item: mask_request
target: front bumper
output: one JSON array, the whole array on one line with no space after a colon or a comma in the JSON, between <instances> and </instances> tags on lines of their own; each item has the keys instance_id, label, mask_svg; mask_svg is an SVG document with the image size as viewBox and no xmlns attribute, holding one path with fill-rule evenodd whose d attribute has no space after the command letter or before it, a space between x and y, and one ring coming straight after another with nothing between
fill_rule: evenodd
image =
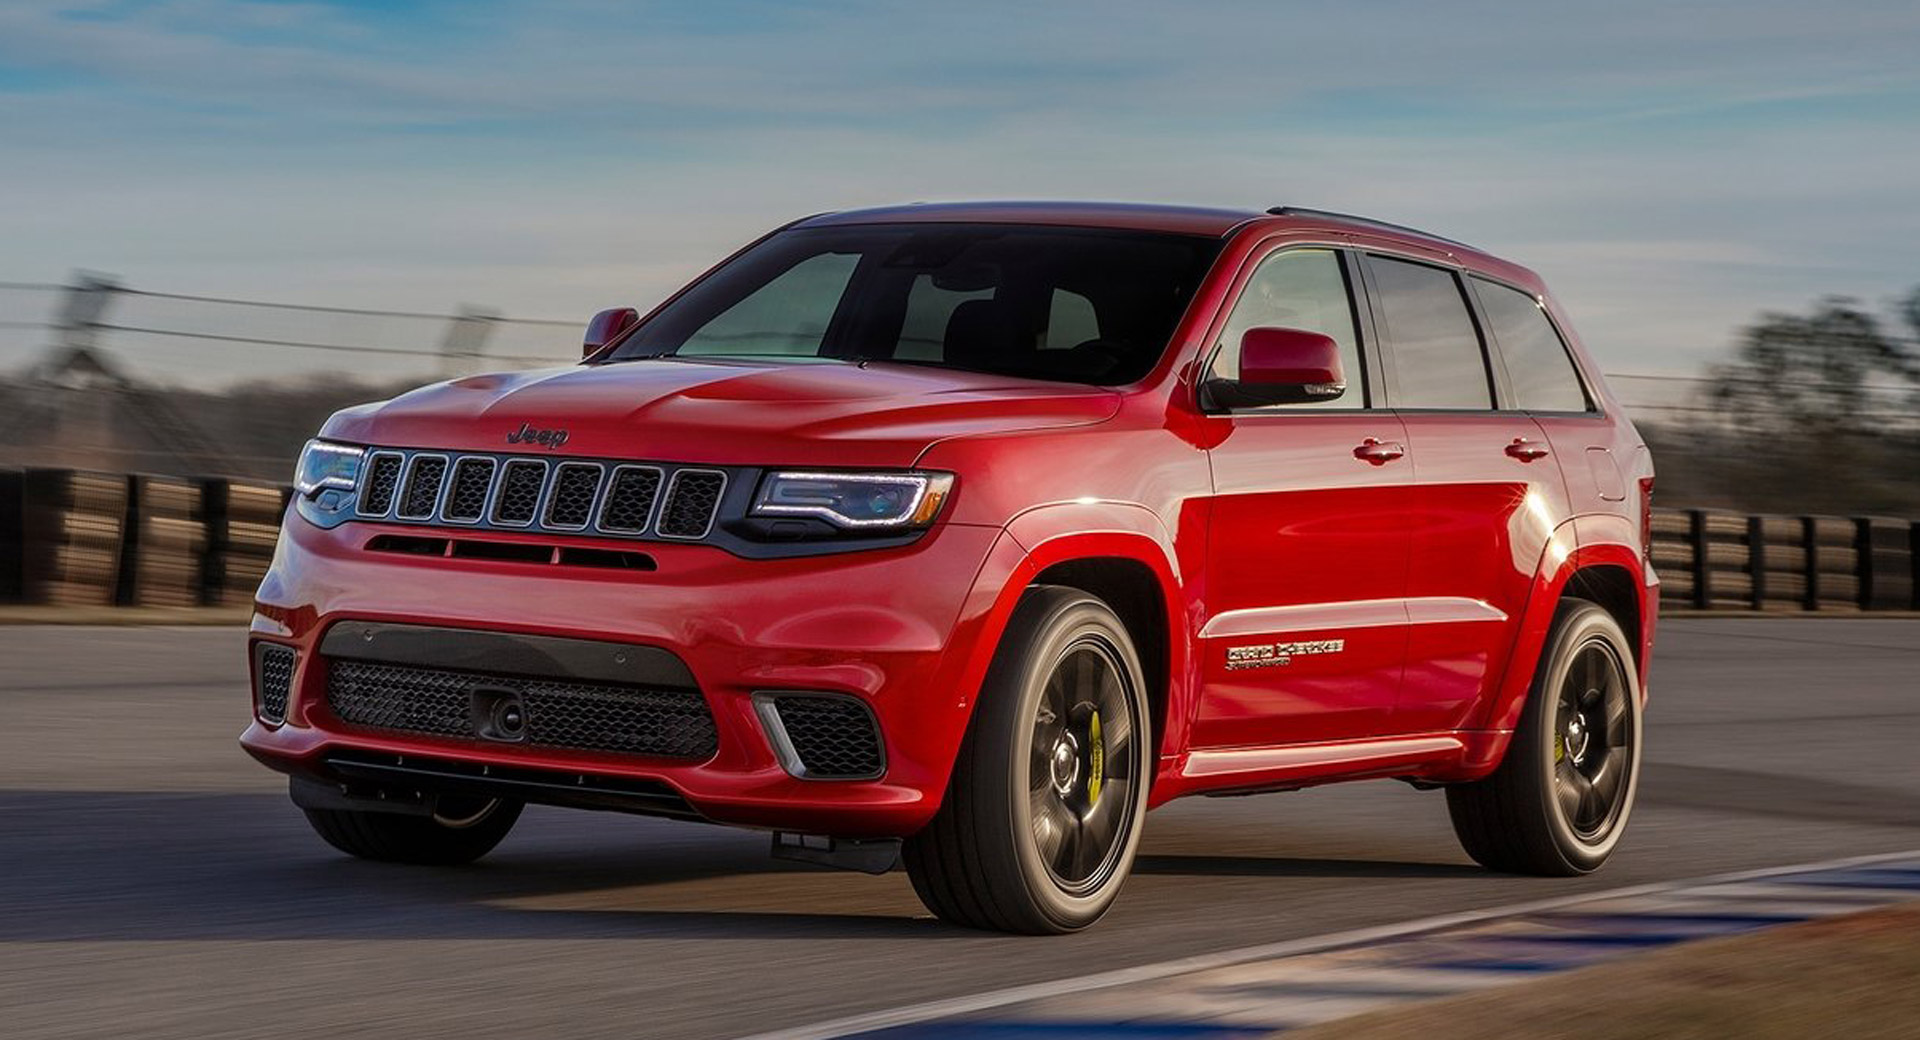
<instances>
[{"instance_id":1,"label":"front bumper","mask_svg":"<svg viewBox=\"0 0 1920 1040\"><path fill-rule=\"evenodd\" d=\"M719 823L855 837L902 837L923 827L940 804L991 647L986 628L1003 580L1017 565L1020 550L996 528L945 523L909 547L780 560L745 560L708 545L646 544L658 568L637 573L504 560L413 556L367 551L368 540L400 529L356 522L325 531L289 515L273 565L258 594L252 638L291 646L298 655L282 723L256 717L240 740L253 756L284 773L340 781L343 761L428 762L447 767L628 787L663 788L701 817ZM432 626L598 641L661 649L683 663L712 711L718 750L702 761L503 743L475 738L376 730L344 724L326 704L327 660L319 645L333 626L346 621ZM870 782L797 779L781 762L755 705L755 694L771 690L818 692L856 697L871 708L884 741L885 774Z\"/></svg>"}]
</instances>

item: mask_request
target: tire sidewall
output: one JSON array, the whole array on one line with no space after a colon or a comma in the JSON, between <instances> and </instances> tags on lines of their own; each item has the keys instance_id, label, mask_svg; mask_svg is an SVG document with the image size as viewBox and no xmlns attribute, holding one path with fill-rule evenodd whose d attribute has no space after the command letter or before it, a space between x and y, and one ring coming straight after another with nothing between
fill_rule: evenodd
<instances>
[{"instance_id":1,"label":"tire sidewall","mask_svg":"<svg viewBox=\"0 0 1920 1040\"><path fill-rule=\"evenodd\" d=\"M1144 677L1136 650L1117 616L1099 600L1084 595L1062 600L1034 624L1033 637L1006 676L1008 710L997 713L1006 782L1006 813L1018 870L1032 903L1051 923L1066 931L1093 924L1109 907L1128 876L1141 836L1154 756L1150 717L1146 703ZM1088 636L1107 642L1124 675L1133 727L1130 798L1120 850L1107 879L1092 890L1078 895L1062 888L1043 861L1033 840L1028 798L1031 729L1048 678L1067 652Z\"/></svg>"},{"instance_id":2,"label":"tire sidewall","mask_svg":"<svg viewBox=\"0 0 1920 1040\"><path fill-rule=\"evenodd\" d=\"M1530 770L1536 778L1549 836L1568 867L1581 874L1598 868L1609 857L1625 831L1637 797L1639 773L1644 751L1642 736L1642 697L1633 655L1624 634L1612 617L1597 605L1583 603L1564 614L1538 673L1529 706ZM1580 652L1597 641L1604 644L1614 658L1628 690L1631 754L1620 809L1605 832L1592 841L1580 837L1555 798L1554 739L1559 690Z\"/></svg>"}]
</instances>

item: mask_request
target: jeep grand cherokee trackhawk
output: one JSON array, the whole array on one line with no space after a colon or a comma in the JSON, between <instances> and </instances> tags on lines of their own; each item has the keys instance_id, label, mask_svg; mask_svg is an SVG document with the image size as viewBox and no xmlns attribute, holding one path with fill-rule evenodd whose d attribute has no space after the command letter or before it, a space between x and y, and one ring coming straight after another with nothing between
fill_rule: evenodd
<instances>
[{"instance_id":1,"label":"jeep grand cherokee trackhawk","mask_svg":"<svg viewBox=\"0 0 1920 1040\"><path fill-rule=\"evenodd\" d=\"M294 500L250 630L255 716L242 744L291 779L291 794L323 839L356 856L434 865L472 861L497 845L527 802L702 820L770 831L776 855L881 872L902 858L921 900L944 920L1035 934L1084 928L1108 910L1130 869L1148 809L1182 795L1266 791L1372 777L1442 788L1465 851L1491 869L1558 876L1594 870L1617 845L1634 800L1657 583L1647 562L1650 456L1535 274L1456 242L1371 220L1287 207L1260 213L1154 206L1019 203L910 206L809 217L752 243L645 316L616 308L591 321L580 366L457 379L335 414L301 457Z\"/></svg>"}]
</instances>

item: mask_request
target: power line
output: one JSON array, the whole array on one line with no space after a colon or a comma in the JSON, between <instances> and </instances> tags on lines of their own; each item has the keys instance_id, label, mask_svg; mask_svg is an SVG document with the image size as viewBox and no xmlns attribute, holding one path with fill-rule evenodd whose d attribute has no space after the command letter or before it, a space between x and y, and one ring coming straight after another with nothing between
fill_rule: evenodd
<instances>
[{"instance_id":1,"label":"power line","mask_svg":"<svg viewBox=\"0 0 1920 1040\"><path fill-rule=\"evenodd\" d=\"M1623 408L1641 411L1650 410L1717 415L1724 416L1742 413L1736 410L1690 405L1664 404L1634 404L1622 401ZM1920 419L1920 412L1912 411L1883 411L1881 412L1846 412L1848 418L1881 419Z\"/></svg>"},{"instance_id":2,"label":"power line","mask_svg":"<svg viewBox=\"0 0 1920 1040\"><path fill-rule=\"evenodd\" d=\"M111 331L179 338L347 353L399 356L441 357L441 352L429 349L373 347L272 339L111 324L95 324L92 328ZM569 359L556 356L485 354L484 359L536 363L558 363Z\"/></svg>"},{"instance_id":3,"label":"power line","mask_svg":"<svg viewBox=\"0 0 1920 1040\"><path fill-rule=\"evenodd\" d=\"M1795 380L1783 381L1767 379L1760 377L1724 376L1687 376L1667 374L1648 374L1624 372L1609 372L1604 374L1608 380L1623 379L1647 381L1718 384L1733 383L1752 383L1773 386L1797 386L1823 388L1830 384L1807 380ZM1897 384L1861 384L1847 389L1878 391L1905 392L1920 389L1920 384L1905 385Z\"/></svg>"},{"instance_id":4,"label":"power line","mask_svg":"<svg viewBox=\"0 0 1920 1040\"><path fill-rule=\"evenodd\" d=\"M309 305L196 295L158 292L126 288L115 288L115 292L135 296L237 306L365 316L439 320L471 319L476 316L425 312L401 311ZM493 317L486 316L479 320L573 328L580 323L553 319Z\"/></svg>"}]
</instances>

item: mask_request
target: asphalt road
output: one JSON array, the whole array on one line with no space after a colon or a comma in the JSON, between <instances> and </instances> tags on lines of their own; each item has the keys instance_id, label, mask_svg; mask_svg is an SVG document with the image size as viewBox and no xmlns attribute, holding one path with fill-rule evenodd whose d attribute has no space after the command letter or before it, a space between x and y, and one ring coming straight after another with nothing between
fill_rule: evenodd
<instances>
[{"instance_id":1,"label":"asphalt road","mask_svg":"<svg viewBox=\"0 0 1920 1040\"><path fill-rule=\"evenodd\" d=\"M360 1035L495 1037L721 1037L1232 947L1659 880L1920 846L1920 620L1810 619L1668 619L1656 655L1642 800L1622 849L1599 875L1571 881L1497 877L1473 867L1452 841L1442 797L1386 781L1271 796L1179 802L1150 816L1144 857L1115 911L1090 933L1058 939L1005 938L951 929L925 917L902 874L876 878L773 863L762 836L699 825L534 808L496 854L471 869L432 870L361 863L337 855L309 833L276 777L251 763L234 744L247 709L238 630L0 627L0 1031L11 1037L178 1037Z\"/></svg>"}]
</instances>

